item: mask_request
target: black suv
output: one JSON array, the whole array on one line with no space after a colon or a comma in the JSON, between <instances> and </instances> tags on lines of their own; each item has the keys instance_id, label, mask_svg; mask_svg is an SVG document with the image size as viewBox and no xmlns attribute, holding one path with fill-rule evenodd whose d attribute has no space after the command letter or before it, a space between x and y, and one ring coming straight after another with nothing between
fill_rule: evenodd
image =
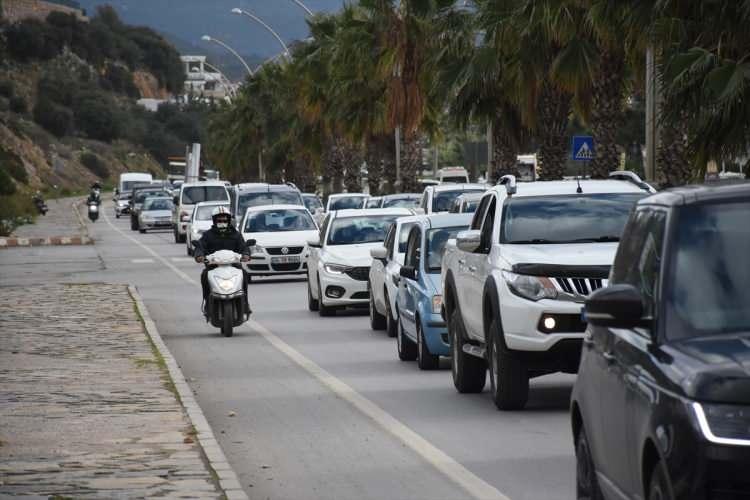
<instances>
[{"instance_id":1,"label":"black suv","mask_svg":"<svg viewBox=\"0 0 750 500\"><path fill-rule=\"evenodd\" d=\"M626 226L610 276L609 286L589 295L584 312L588 325L577 382L572 395L571 414L577 461L577 499L666 499L713 500L750 499L750 267L750 183L723 187L699 186L666 191L640 200Z\"/></svg>"}]
</instances>

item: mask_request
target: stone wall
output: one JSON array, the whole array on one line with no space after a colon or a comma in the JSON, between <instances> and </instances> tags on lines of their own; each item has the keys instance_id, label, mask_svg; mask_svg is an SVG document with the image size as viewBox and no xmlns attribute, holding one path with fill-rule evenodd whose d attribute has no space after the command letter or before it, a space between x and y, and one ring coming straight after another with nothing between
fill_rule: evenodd
<instances>
[{"instance_id":1,"label":"stone wall","mask_svg":"<svg viewBox=\"0 0 750 500\"><path fill-rule=\"evenodd\" d=\"M2 0L0 7L2 10L2 17L10 22L16 22L23 19L30 18L45 19L53 11L61 12L76 15L79 19L84 21L88 20L82 10L42 0Z\"/></svg>"}]
</instances>

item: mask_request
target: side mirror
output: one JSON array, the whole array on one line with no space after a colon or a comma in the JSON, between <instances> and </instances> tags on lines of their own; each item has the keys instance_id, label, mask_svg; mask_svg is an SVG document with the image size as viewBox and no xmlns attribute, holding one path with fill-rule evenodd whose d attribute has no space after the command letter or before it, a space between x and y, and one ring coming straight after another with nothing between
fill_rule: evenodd
<instances>
[{"instance_id":1,"label":"side mirror","mask_svg":"<svg viewBox=\"0 0 750 500\"><path fill-rule=\"evenodd\" d=\"M384 247L377 247L370 250L370 253L373 258L377 260L384 261L387 259L387 249Z\"/></svg>"},{"instance_id":2,"label":"side mirror","mask_svg":"<svg viewBox=\"0 0 750 500\"><path fill-rule=\"evenodd\" d=\"M478 230L466 230L458 233L456 239L456 244L459 249L465 252L472 253L476 251L480 244L481 238L481 232Z\"/></svg>"},{"instance_id":3,"label":"side mirror","mask_svg":"<svg viewBox=\"0 0 750 500\"><path fill-rule=\"evenodd\" d=\"M256 242L257 243L255 239L248 239L245 244L248 248L256 246Z\"/></svg>"},{"instance_id":4,"label":"side mirror","mask_svg":"<svg viewBox=\"0 0 750 500\"><path fill-rule=\"evenodd\" d=\"M400 269L399 273L401 277L412 280L416 280L417 278L417 269L412 266L402 266Z\"/></svg>"},{"instance_id":5,"label":"side mirror","mask_svg":"<svg viewBox=\"0 0 750 500\"><path fill-rule=\"evenodd\" d=\"M114 191L115 195L119 195L119 189L117 188L116 187Z\"/></svg>"},{"instance_id":6,"label":"side mirror","mask_svg":"<svg viewBox=\"0 0 750 500\"><path fill-rule=\"evenodd\" d=\"M616 328L632 328L648 325L648 321L643 318L644 307L641 293L634 286L626 284L619 284L600 289L590 295L585 304L585 317L588 322L596 326Z\"/></svg>"},{"instance_id":7,"label":"side mirror","mask_svg":"<svg viewBox=\"0 0 750 500\"><path fill-rule=\"evenodd\" d=\"M310 247L315 248L319 248L322 246L319 237L314 237L316 238L311 238L307 240L307 245Z\"/></svg>"},{"instance_id":8,"label":"side mirror","mask_svg":"<svg viewBox=\"0 0 750 500\"><path fill-rule=\"evenodd\" d=\"M180 205L179 204L179 196L175 195L173 198L173 204L176 206Z\"/></svg>"}]
</instances>

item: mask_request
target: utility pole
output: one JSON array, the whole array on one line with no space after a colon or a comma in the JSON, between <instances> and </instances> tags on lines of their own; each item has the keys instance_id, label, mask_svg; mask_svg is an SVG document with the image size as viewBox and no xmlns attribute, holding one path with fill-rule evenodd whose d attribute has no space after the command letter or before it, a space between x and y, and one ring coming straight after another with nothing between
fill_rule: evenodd
<instances>
[{"instance_id":1,"label":"utility pole","mask_svg":"<svg viewBox=\"0 0 750 500\"><path fill-rule=\"evenodd\" d=\"M399 125L395 129L394 140L395 138L395 155L396 175L396 179L394 187L394 191L398 194L401 190L401 149L401 130Z\"/></svg>"},{"instance_id":2,"label":"utility pole","mask_svg":"<svg viewBox=\"0 0 750 500\"><path fill-rule=\"evenodd\" d=\"M264 174L262 160L262 152L260 149L258 152L258 164L259 180L260 182L264 182Z\"/></svg>"},{"instance_id":3,"label":"utility pole","mask_svg":"<svg viewBox=\"0 0 750 500\"><path fill-rule=\"evenodd\" d=\"M652 182L656 180L656 154L659 138L660 103L660 82L656 66L655 54L653 46L649 46L646 53L646 120L645 124L646 134L646 150L645 173L647 181Z\"/></svg>"},{"instance_id":4,"label":"utility pole","mask_svg":"<svg viewBox=\"0 0 750 500\"><path fill-rule=\"evenodd\" d=\"M486 182L489 183L491 182L493 171L493 134L492 121L488 119L487 130L487 149L488 161L486 173Z\"/></svg>"}]
</instances>

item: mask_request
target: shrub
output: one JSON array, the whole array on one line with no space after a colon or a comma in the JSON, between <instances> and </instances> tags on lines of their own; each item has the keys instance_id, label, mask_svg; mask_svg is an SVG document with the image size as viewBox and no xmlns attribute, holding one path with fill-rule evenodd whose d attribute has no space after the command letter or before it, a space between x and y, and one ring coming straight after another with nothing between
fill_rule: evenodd
<instances>
[{"instance_id":1,"label":"shrub","mask_svg":"<svg viewBox=\"0 0 750 500\"><path fill-rule=\"evenodd\" d=\"M11 99L14 95L14 86L12 81L6 80L0 80L0 95Z\"/></svg>"},{"instance_id":2,"label":"shrub","mask_svg":"<svg viewBox=\"0 0 750 500\"><path fill-rule=\"evenodd\" d=\"M33 219L36 212L30 196L26 193L19 191L11 195L0 195L0 236L8 236L15 227L33 222ZM3 182L0 180L0 189L2 189ZM2 177L2 171L0 168L0 177Z\"/></svg>"},{"instance_id":3,"label":"shrub","mask_svg":"<svg viewBox=\"0 0 750 500\"><path fill-rule=\"evenodd\" d=\"M70 134L73 129L73 113L68 109L53 102L46 97L40 99L34 108L34 121L56 136L61 137Z\"/></svg>"},{"instance_id":4,"label":"shrub","mask_svg":"<svg viewBox=\"0 0 750 500\"><path fill-rule=\"evenodd\" d=\"M108 142L118 138L120 134L119 117L118 109L115 101L110 95L100 92L86 92L75 97L74 112L76 125L78 129L92 139Z\"/></svg>"},{"instance_id":5,"label":"shrub","mask_svg":"<svg viewBox=\"0 0 750 500\"><path fill-rule=\"evenodd\" d=\"M0 168L0 196L7 196L11 195L15 193L17 189L15 184L12 180L11 176L4 168Z\"/></svg>"},{"instance_id":6,"label":"shrub","mask_svg":"<svg viewBox=\"0 0 750 500\"><path fill-rule=\"evenodd\" d=\"M105 163L98 155L88 152L81 153L80 159L81 163L91 172L98 177L104 179L109 177L109 172Z\"/></svg>"},{"instance_id":7,"label":"shrub","mask_svg":"<svg viewBox=\"0 0 750 500\"><path fill-rule=\"evenodd\" d=\"M0 147L0 164L9 175L17 181L24 184L28 184L28 174L20 157L11 151L8 151Z\"/></svg>"},{"instance_id":8,"label":"shrub","mask_svg":"<svg viewBox=\"0 0 750 500\"><path fill-rule=\"evenodd\" d=\"M12 24L6 28L5 33L8 51L12 57L20 61L26 61L36 59L46 60L54 58L61 53L63 45L58 39L56 30L44 22L34 19L25 19L17 23Z\"/></svg>"},{"instance_id":9,"label":"shrub","mask_svg":"<svg viewBox=\"0 0 750 500\"><path fill-rule=\"evenodd\" d=\"M27 107L25 99L19 96L15 96L10 98L9 105L9 109L13 112L19 114L23 114L27 112Z\"/></svg>"},{"instance_id":10,"label":"shrub","mask_svg":"<svg viewBox=\"0 0 750 500\"><path fill-rule=\"evenodd\" d=\"M107 68L105 73L102 78L102 87L111 89L115 92L126 95L130 97L136 98L140 97L140 93L133 80L133 75L128 69L116 64L110 64Z\"/></svg>"}]
</instances>

